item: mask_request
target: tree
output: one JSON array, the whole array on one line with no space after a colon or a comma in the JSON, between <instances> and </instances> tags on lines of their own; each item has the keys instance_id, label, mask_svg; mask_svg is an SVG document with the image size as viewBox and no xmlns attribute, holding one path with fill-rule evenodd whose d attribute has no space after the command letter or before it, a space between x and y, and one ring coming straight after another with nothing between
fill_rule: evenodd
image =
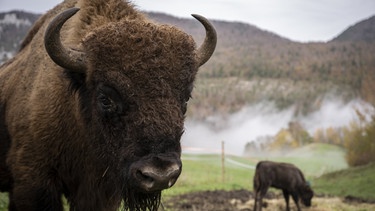
<instances>
[{"instance_id":1,"label":"tree","mask_svg":"<svg viewBox=\"0 0 375 211\"><path fill-rule=\"evenodd\" d=\"M364 165L375 161L375 116L373 116L372 120L368 125L364 125L360 122L352 123L348 129L344 131L345 133L345 147L347 151L346 156L347 163L351 166L355 166Z\"/></svg>"}]
</instances>

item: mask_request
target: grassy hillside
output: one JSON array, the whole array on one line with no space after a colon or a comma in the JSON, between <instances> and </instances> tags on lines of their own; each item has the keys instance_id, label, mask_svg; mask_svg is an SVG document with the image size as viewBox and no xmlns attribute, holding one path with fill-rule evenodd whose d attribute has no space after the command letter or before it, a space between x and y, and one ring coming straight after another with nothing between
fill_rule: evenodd
<instances>
[{"instance_id":1,"label":"grassy hillside","mask_svg":"<svg viewBox=\"0 0 375 211\"><path fill-rule=\"evenodd\" d=\"M327 144L312 144L298 149L297 149L283 156L274 156L270 155L261 157L248 158L229 156L225 158L224 181L223 179L221 157L220 155L203 155L187 154L183 155L183 171L178 181L174 187L164 192L164 197L190 192L221 189L225 190L242 189L252 190L252 179L255 171L254 167L259 160L269 160L287 162L293 163L300 168L311 183L314 190L317 194L325 194L335 196L351 196L369 200L375 200L375 163L370 165L354 168L348 168L344 158L345 153L343 149L339 147Z\"/></svg>"},{"instance_id":2,"label":"grassy hillside","mask_svg":"<svg viewBox=\"0 0 375 211\"><path fill-rule=\"evenodd\" d=\"M352 196L359 197L365 199L371 200L375 200L375 163L367 165L338 171L323 175L323 176L314 180L314 189L316 193L321 193L333 195L338 196Z\"/></svg>"},{"instance_id":3,"label":"grassy hillside","mask_svg":"<svg viewBox=\"0 0 375 211\"><path fill-rule=\"evenodd\" d=\"M314 178L322 175L326 173L347 168L348 166L344 158L345 154L345 150L342 148L334 145L326 144L309 144L311 145L304 146L286 154L284 157L277 158L277 160L292 163L299 167L306 175L309 178Z\"/></svg>"}]
</instances>

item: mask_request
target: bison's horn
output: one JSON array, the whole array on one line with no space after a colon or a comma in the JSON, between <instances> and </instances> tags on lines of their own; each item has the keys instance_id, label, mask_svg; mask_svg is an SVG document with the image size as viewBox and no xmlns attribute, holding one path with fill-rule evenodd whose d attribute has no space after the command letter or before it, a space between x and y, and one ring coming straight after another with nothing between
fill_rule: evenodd
<instances>
[{"instance_id":1,"label":"bison's horn","mask_svg":"<svg viewBox=\"0 0 375 211\"><path fill-rule=\"evenodd\" d=\"M55 17L50 23L45 33L44 42L46 50L48 54L55 63L62 67L73 71L82 72L86 69L86 65L84 59L84 53L64 47L61 42L60 37L60 31L64 23L71 17L80 9L76 8L71 8L64 11Z\"/></svg>"},{"instance_id":2,"label":"bison's horn","mask_svg":"<svg viewBox=\"0 0 375 211\"><path fill-rule=\"evenodd\" d=\"M204 17L196 14L191 15L196 19L201 23L202 23L205 28L206 32L206 36L204 41L200 47L198 48L198 52L199 66L200 66L207 62L212 55L216 47L217 40L217 36L216 31L212 24Z\"/></svg>"}]
</instances>

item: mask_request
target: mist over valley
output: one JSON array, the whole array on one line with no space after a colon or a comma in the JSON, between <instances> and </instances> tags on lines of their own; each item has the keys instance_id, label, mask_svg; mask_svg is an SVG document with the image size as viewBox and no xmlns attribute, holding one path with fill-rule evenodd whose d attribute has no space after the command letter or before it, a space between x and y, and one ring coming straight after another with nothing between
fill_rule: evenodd
<instances>
[{"instance_id":1,"label":"mist over valley","mask_svg":"<svg viewBox=\"0 0 375 211\"><path fill-rule=\"evenodd\" d=\"M359 121L356 110L366 114L368 118L373 114L374 110L373 106L363 100L355 99L345 103L341 100L330 99L323 101L319 109L305 116L295 116L296 109L295 106L282 110L278 110L272 102L266 102L252 106L244 107L239 111L228 116L217 115L208 117L205 121L189 120L184 124L186 129L182 139L182 144L184 152L191 153L221 153L221 142L224 141L226 154L240 155L244 154L245 145L249 142L256 142L267 136L274 136L283 128L287 128L290 122L299 122L305 130L309 132L310 136L313 136L317 129L338 128L347 126L354 121Z\"/></svg>"}]
</instances>

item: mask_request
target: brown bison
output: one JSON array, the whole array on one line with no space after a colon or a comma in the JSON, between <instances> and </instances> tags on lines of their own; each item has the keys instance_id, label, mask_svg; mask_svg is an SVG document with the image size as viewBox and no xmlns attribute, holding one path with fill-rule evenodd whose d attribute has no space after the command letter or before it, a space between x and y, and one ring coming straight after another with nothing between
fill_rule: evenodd
<instances>
[{"instance_id":1,"label":"brown bison","mask_svg":"<svg viewBox=\"0 0 375 211\"><path fill-rule=\"evenodd\" d=\"M174 185L181 172L181 155L180 139L184 129L184 118L198 68L210 58L216 46L216 33L213 27L204 17L193 15L206 28L206 38L198 49L191 36L172 26L156 24L145 17L132 4L125 0L66 0L44 15L36 22L24 40L17 55L0 67L0 191L9 192L9 210L63 210L62 194L66 197L71 210L116 210L122 206L127 210L156 210L160 203L161 191Z\"/></svg>"},{"instance_id":2,"label":"brown bison","mask_svg":"<svg viewBox=\"0 0 375 211\"><path fill-rule=\"evenodd\" d=\"M312 190L306 181L301 171L295 166L291 164L287 163L281 163L269 161L260 161L256 167L256 171L254 177L253 183L255 198L254 210L257 211L262 209L262 200L266 193L269 187L273 187L278 189L282 189L283 193L286 203L286 210L290 210L289 203L289 195L291 195L296 205L298 210L301 210L299 204L299 199L302 199L302 203L307 206L311 206L311 200L313 196L313 192Z\"/></svg>"}]
</instances>

